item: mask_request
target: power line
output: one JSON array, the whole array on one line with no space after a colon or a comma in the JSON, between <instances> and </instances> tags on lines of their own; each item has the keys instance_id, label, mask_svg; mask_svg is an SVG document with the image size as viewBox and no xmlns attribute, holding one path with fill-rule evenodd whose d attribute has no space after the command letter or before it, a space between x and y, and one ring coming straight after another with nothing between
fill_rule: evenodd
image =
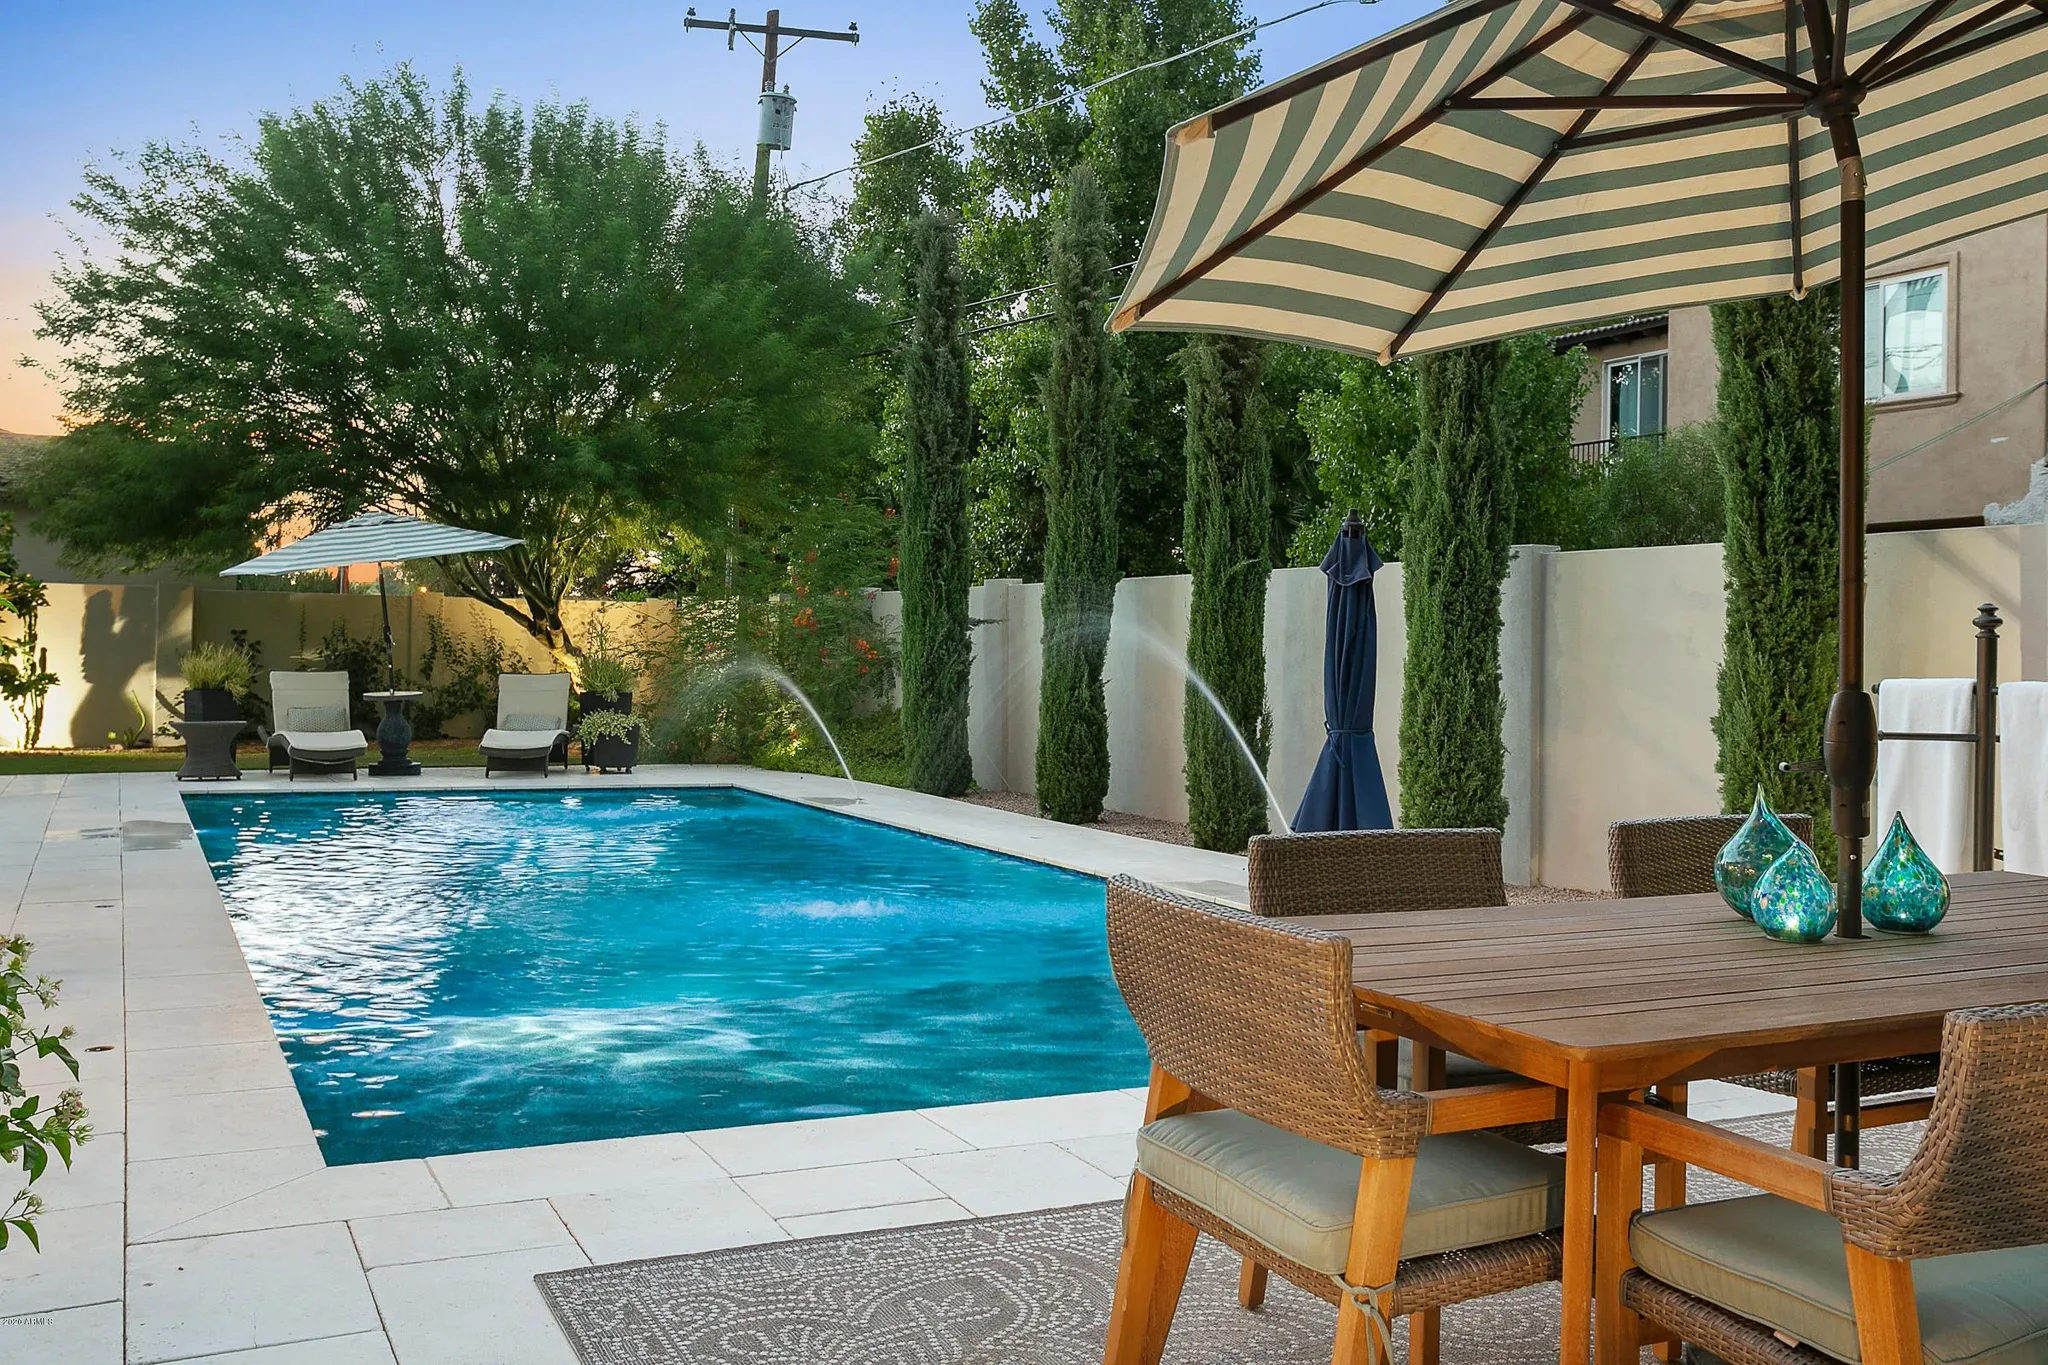
<instances>
[{"instance_id":1,"label":"power line","mask_svg":"<svg viewBox=\"0 0 2048 1365\"><path fill-rule=\"evenodd\" d=\"M902 148L785 186L785 194L859 170L934 147L942 143L1016 121L1037 112L1081 98L1125 78L1165 67L1209 49L1256 35L1260 28L1271 28L1316 11L1343 3L1373 4L1378 0L1319 0L1270 21L1255 20L1236 31L1162 58L1114 73L1095 82L1055 95L1028 107L962 128L951 130L917 145Z\"/></svg>"}]
</instances>

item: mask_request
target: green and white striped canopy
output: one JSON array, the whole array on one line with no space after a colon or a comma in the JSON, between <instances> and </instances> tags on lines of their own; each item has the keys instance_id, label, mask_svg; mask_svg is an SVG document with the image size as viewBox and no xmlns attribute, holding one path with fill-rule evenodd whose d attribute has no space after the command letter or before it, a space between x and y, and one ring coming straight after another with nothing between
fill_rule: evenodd
<instances>
[{"instance_id":1,"label":"green and white striped canopy","mask_svg":"<svg viewBox=\"0 0 2048 1365\"><path fill-rule=\"evenodd\" d=\"M270 575L345 567L358 564L402 561L495 551L523 543L516 538L443 525L397 514L372 512L332 525L266 554L223 570L221 576Z\"/></svg>"},{"instance_id":2,"label":"green and white striped canopy","mask_svg":"<svg viewBox=\"0 0 2048 1365\"><path fill-rule=\"evenodd\" d=\"M1384 359L1676 306L1791 292L1837 278L1840 181L1827 127L1814 116L1814 36L1830 45L1828 8L1771 0L1458 0L1420 21L1172 129L1149 237L1112 322L1113 328L1224 331L1356 351ZM1848 71L1863 94L1856 120L1867 181L1869 258L1877 263L2048 209L2048 14L2037 0L1854 0L1848 18ZM1583 102L1579 108L1544 107L1555 96Z\"/></svg>"}]
</instances>

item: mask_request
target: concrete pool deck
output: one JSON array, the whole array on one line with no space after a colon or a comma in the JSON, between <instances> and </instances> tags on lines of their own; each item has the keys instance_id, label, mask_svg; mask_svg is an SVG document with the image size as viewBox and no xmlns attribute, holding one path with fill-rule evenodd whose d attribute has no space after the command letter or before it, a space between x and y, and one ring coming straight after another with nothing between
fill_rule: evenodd
<instances>
[{"instance_id":1,"label":"concrete pool deck","mask_svg":"<svg viewBox=\"0 0 2048 1365\"><path fill-rule=\"evenodd\" d=\"M1063 1206L1122 1196L1143 1094L1130 1090L334 1167L326 1165L180 798L183 791L485 790L477 771L432 770L418 779L248 777L237 786L178 784L165 773L0 777L0 928L35 940L34 968L66 982L55 1020L72 1025L97 1138L35 1187L47 1202L41 1256L18 1244L0 1254L0 1359L124 1365L177 1361L247 1365L575 1365L530 1279L544 1270L807 1236ZM739 768L649 766L630 776L498 777L488 788L738 786L1096 875L1124 872L1226 901L1244 897L1244 860L868 785L850 808L844 781ZM1773 1096L1696 1085L1693 1111L1713 1119L1776 1107ZM39 1062L28 1069L53 1094L62 1071Z\"/></svg>"}]
</instances>

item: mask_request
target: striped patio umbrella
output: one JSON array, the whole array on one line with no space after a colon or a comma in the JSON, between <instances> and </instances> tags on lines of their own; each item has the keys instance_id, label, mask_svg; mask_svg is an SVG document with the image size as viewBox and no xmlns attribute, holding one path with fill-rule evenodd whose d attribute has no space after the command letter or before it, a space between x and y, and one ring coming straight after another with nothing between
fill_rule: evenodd
<instances>
[{"instance_id":1,"label":"striped patio umbrella","mask_svg":"<svg viewBox=\"0 0 2048 1365\"><path fill-rule=\"evenodd\" d=\"M1864 286L1867 259L1887 259L2048 209L2048 6L2034 0L1777 0L1456 0L1422 20L1171 129L1155 218L1111 327L1232 332L1350 350L1387 360L1532 330L1561 328L1643 311L1843 284L1839 678L1824 753L1839 847L1840 934L1861 935L1860 880L1877 723L1863 680Z\"/></svg>"},{"instance_id":2,"label":"striped patio umbrella","mask_svg":"<svg viewBox=\"0 0 2048 1365\"><path fill-rule=\"evenodd\" d=\"M222 570L222 576L273 575L346 567L354 564L399 562L500 550L523 543L517 538L448 526L398 514L371 511L317 531L276 550ZM391 690L395 674L395 654L388 607L388 587L380 570L379 583L387 658L386 689Z\"/></svg>"}]
</instances>

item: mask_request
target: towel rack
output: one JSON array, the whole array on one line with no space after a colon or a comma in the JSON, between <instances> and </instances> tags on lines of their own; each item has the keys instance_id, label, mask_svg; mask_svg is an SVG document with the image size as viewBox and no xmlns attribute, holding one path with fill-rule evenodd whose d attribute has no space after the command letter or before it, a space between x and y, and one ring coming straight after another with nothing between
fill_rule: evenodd
<instances>
[{"instance_id":1,"label":"towel rack","mask_svg":"<svg viewBox=\"0 0 2048 1365\"><path fill-rule=\"evenodd\" d=\"M1997 746L1996 716L1998 629L2003 623L1995 604L1984 603L1972 623L1977 628L1974 729L1963 732L1878 731L1877 739L1965 743L1975 746L1972 870L1991 871L1998 852L1995 846L1995 817ZM1881 682L1872 687L1874 695L1883 687Z\"/></svg>"}]
</instances>

